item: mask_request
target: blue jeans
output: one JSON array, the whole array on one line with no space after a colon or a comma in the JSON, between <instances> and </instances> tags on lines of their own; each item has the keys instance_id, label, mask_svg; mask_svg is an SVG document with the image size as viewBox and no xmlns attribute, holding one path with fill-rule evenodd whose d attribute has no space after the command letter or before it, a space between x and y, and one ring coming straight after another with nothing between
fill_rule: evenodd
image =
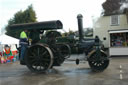
<instances>
[{"instance_id":1,"label":"blue jeans","mask_svg":"<svg viewBox=\"0 0 128 85\"><path fill-rule=\"evenodd\" d=\"M23 61L24 59L25 53L27 48L27 44L21 44L21 48L20 59L21 60Z\"/></svg>"}]
</instances>

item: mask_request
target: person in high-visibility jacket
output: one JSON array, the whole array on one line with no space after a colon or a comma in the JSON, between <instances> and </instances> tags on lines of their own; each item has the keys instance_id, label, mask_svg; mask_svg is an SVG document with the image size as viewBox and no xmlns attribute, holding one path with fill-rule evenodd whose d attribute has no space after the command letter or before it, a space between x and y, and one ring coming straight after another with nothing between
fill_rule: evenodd
<instances>
[{"instance_id":1,"label":"person in high-visibility jacket","mask_svg":"<svg viewBox=\"0 0 128 85\"><path fill-rule=\"evenodd\" d=\"M25 30L21 32L20 35L20 44L21 48L20 57L20 64L25 64L24 58L26 49L27 49L28 43L28 39L27 34L28 30Z\"/></svg>"}]
</instances>

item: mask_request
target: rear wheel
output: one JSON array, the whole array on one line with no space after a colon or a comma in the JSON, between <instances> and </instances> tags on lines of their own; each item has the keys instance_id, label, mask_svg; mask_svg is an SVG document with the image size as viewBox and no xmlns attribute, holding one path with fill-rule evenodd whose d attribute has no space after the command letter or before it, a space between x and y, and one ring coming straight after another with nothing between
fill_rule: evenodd
<instances>
[{"instance_id":1,"label":"rear wheel","mask_svg":"<svg viewBox=\"0 0 128 85\"><path fill-rule=\"evenodd\" d=\"M35 44L37 45L32 45L32 46L28 48L25 58L25 61L28 68L33 72L43 72L50 68L51 68L51 67L53 63L53 54L51 50L50 51L50 47L49 49L48 47L41 44Z\"/></svg>"}]
</instances>

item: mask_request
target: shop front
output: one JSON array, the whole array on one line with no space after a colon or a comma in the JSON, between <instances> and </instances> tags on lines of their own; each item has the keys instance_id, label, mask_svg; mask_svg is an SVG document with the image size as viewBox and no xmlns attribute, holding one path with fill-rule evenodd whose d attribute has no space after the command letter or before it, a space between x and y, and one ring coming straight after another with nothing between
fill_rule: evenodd
<instances>
[{"instance_id":1,"label":"shop front","mask_svg":"<svg viewBox=\"0 0 128 85\"><path fill-rule=\"evenodd\" d=\"M109 52L110 56L120 55L118 56L123 55L128 55L128 29L123 29L125 30L109 30L110 40L109 44L110 42L109 47L110 45L109 49Z\"/></svg>"}]
</instances>

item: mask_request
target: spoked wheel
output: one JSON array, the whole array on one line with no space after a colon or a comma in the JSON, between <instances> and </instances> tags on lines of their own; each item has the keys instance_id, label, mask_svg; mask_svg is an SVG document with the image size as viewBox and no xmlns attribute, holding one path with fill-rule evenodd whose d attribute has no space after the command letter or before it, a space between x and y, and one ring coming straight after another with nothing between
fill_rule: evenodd
<instances>
[{"instance_id":1,"label":"spoked wheel","mask_svg":"<svg viewBox=\"0 0 128 85\"><path fill-rule=\"evenodd\" d=\"M51 68L51 67L53 63L53 54L51 50L47 47L41 44L38 44L34 45L28 48L25 58L25 61L28 68L33 72L44 72L48 69Z\"/></svg>"},{"instance_id":2,"label":"spoked wheel","mask_svg":"<svg viewBox=\"0 0 128 85\"><path fill-rule=\"evenodd\" d=\"M93 71L98 72L105 70L108 66L109 64L109 59L107 59L107 55L105 53L101 52L101 55L102 59L98 59L100 60L96 59L96 53L95 52L89 57L88 61L89 65Z\"/></svg>"},{"instance_id":3,"label":"spoked wheel","mask_svg":"<svg viewBox=\"0 0 128 85\"><path fill-rule=\"evenodd\" d=\"M69 45L65 44L57 44L57 48L58 47L60 52L64 58L69 58L71 54L71 49Z\"/></svg>"}]
</instances>

